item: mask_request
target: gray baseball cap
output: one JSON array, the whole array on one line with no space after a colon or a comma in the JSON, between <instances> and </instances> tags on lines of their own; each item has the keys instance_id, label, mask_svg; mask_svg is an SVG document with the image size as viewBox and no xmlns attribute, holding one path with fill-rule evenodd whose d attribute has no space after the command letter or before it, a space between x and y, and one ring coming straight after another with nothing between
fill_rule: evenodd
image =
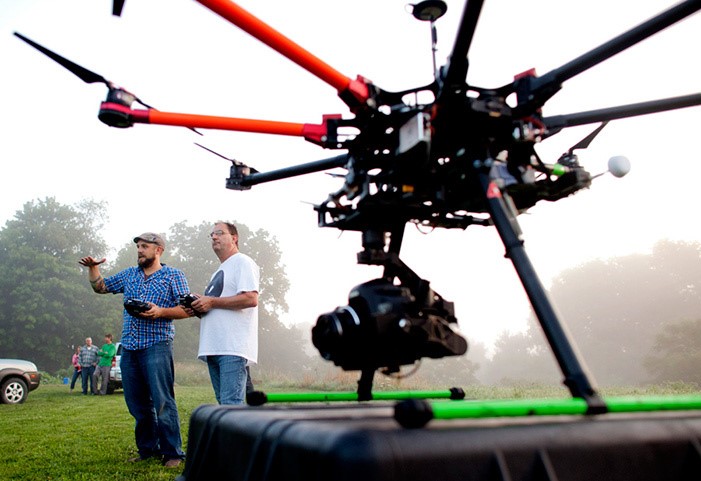
<instances>
[{"instance_id":1,"label":"gray baseball cap","mask_svg":"<svg viewBox=\"0 0 701 481\"><path fill-rule=\"evenodd\" d=\"M156 233L150 232L146 232L134 238L133 241L134 243L138 243L140 240L148 243L152 243L165 248L165 241L162 236Z\"/></svg>"}]
</instances>

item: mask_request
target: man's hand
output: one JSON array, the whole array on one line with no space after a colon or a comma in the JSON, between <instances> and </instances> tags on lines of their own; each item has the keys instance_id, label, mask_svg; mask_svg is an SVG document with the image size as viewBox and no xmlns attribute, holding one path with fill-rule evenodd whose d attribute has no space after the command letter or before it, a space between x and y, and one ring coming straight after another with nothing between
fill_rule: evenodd
<instances>
[{"instance_id":1,"label":"man's hand","mask_svg":"<svg viewBox=\"0 0 701 481\"><path fill-rule=\"evenodd\" d=\"M103 257L100 261L90 256L86 256L88 257L84 257L79 260L79 264L80 264L86 267L92 267L97 266L105 262L106 260L107 259Z\"/></svg>"},{"instance_id":2,"label":"man's hand","mask_svg":"<svg viewBox=\"0 0 701 481\"><path fill-rule=\"evenodd\" d=\"M139 317L150 319L154 319L162 317L161 312L162 312L162 308L153 303L149 302L148 303L151 307L147 310L139 314Z\"/></svg>"},{"instance_id":3,"label":"man's hand","mask_svg":"<svg viewBox=\"0 0 701 481\"><path fill-rule=\"evenodd\" d=\"M210 311L213 307L214 299L213 297L205 296L201 296L194 300L191 305L193 309L200 313L206 313Z\"/></svg>"}]
</instances>

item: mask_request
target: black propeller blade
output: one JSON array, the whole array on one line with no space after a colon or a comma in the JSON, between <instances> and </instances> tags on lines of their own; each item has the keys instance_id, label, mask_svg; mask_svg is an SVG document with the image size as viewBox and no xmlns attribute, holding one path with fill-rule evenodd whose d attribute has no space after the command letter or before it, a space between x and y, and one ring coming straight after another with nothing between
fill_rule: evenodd
<instances>
[{"instance_id":1,"label":"black propeller blade","mask_svg":"<svg viewBox=\"0 0 701 481\"><path fill-rule=\"evenodd\" d=\"M116 85L102 76L83 67L48 49L19 33L14 31L14 35L49 57L77 76L86 83L102 83L106 85L111 93L118 93L117 97L125 98L121 92L126 92L135 101L149 109L158 110L143 101L135 95ZM193 128L188 128L199 135L203 134ZM112 96L108 93L108 99Z\"/></svg>"},{"instance_id":2,"label":"black propeller blade","mask_svg":"<svg viewBox=\"0 0 701 481\"><path fill-rule=\"evenodd\" d=\"M569 156L573 154L574 150L583 149L587 148L594 139L607 124L609 121L605 121L598 127L587 136L581 140L576 144L569 149L568 152Z\"/></svg>"},{"instance_id":3,"label":"black propeller blade","mask_svg":"<svg viewBox=\"0 0 701 481\"><path fill-rule=\"evenodd\" d=\"M112 14L115 16L121 16L121 14L125 1L126 0L114 0L113 5L113 9Z\"/></svg>"},{"instance_id":4,"label":"black propeller blade","mask_svg":"<svg viewBox=\"0 0 701 481\"><path fill-rule=\"evenodd\" d=\"M17 32L13 34L49 57L73 73L86 83L103 83L112 89L113 84L102 76L91 71L51 51Z\"/></svg>"}]
</instances>

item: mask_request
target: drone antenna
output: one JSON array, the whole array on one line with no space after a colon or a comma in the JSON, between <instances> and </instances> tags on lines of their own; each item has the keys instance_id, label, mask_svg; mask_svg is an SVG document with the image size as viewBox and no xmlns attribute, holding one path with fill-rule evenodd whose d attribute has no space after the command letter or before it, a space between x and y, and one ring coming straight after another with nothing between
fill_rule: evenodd
<instances>
[{"instance_id":1,"label":"drone antenna","mask_svg":"<svg viewBox=\"0 0 701 481\"><path fill-rule=\"evenodd\" d=\"M422 21L429 21L431 30L432 56L434 78L437 77L436 52L437 52L437 32L435 26L435 21L446 13L447 9L447 4L442 0L425 0L417 4L409 4L412 8L412 13L415 18Z\"/></svg>"}]
</instances>

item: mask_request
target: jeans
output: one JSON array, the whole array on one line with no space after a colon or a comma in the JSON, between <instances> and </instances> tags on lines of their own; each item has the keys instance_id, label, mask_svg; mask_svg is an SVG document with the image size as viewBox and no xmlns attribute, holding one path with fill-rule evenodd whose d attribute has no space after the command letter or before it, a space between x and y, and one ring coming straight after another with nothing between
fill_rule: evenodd
<instances>
[{"instance_id":1,"label":"jeans","mask_svg":"<svg viewBox=\"0 0 701 481\"><path fill-rule=\"evenodd\" d=\"M207 356L207 363L211 380L218 404L237 405L244 404L246 390L247 376L247 372L246 368L247 360L239 356L225 355L217 355L213 356Z\"/></svg>"},{"instance_id":2,"label":"jeans","mask_svg":"<svg viewBox=\"0 0 701 481\"><path fill-rule=\"evenodd\" d=\"M135 439L140 458L162 456L165 460L174 459L184 459L180 429L180 423L174 393L174 369L172 347L172 342L167 341L155 344L143 350L123 350L120 363L124 396L129 411L136 421L135 430Z\"/></svg>"},{"instance_id":3,"label":"jeans","mask_svg":"<svg viewBox=\"0 0 701 481\"><path fill-rule=\"evenodd\" d=\"M81 370L82 380L82 394L88 394L88 381L90 385L90 393L95 395L96 391L96 387L94 383L93 374L96 366L82 366Z\"/></svg>"},{"instance_id":4,"label":"jeans","mask_svg":"<svg viewBox=\"0 0 701 481\"><path fill-rule=\"evenodd\" d=\"M93 376L95 385L95 390L102 395L106 395L109 382L109 374L112 366L96 366ZM99 378L102 378L102 382L103 383L99 384Z\"/></svg>"},{"instance_id":5,"label":"jeans","mask_svg":"<svg viewBox=\"0 0 701 481\"><path fill-rule=\"evenodd\" d=\"M81 381L82 381L81 370L74 368L74 372L72 376L70 387L71 390L73 390L77 381L78 377L81 377Z\"/></svg>"}]
</instances>

